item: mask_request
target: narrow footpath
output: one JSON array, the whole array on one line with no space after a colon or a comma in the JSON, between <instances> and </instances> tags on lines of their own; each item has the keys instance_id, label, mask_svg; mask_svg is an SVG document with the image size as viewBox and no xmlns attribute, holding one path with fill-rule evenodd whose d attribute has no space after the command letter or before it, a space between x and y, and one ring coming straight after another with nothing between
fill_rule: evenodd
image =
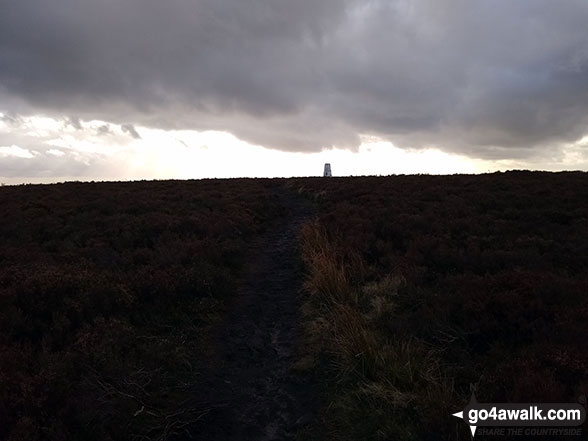
<instances>
[{"instance_id":1,"label":"narrow footpath","mask_svg":"<svg viewBox=\"0 0 588 441\"><path fill-rule=\"evenodd\" d=\"M313 399L313 388L308 379L291 369L303 338L299 313L299 300L302 278L297 249L297 237L300 227L312 214L310 203L286 189L280 189L280 196L290 213L284 222L266 233L256 242L251 244L250 259L228 311L227 320L220 333L219 340L221 362L219 368L208 381L213 401L218 404L202 421L196 439L207 441L258 441L293 440L296 431L312 419L312 410L316 404Z\"/></svg>"}]
</instances>

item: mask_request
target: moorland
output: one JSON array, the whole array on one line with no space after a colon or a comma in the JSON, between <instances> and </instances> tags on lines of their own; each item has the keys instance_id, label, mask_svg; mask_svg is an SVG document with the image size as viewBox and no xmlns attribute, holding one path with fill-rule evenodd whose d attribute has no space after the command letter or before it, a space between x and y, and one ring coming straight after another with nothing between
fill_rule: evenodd
<instances>
[{"instance_id":1,"label":"moorland","mask_svg":"<svg viewBox=\"0 0 588 441\"><path fill-rule=\"evenodd\" d=\"M0 440L185 440L189 439L424 440L470 439L467 425L450 415L464 408L473 390L482 402L586 402L588 355L585 350L588 320L588 174L580 172L512 172L477 175L115 182L9 186L0 189Z\"/></svg>"}]
</instances>

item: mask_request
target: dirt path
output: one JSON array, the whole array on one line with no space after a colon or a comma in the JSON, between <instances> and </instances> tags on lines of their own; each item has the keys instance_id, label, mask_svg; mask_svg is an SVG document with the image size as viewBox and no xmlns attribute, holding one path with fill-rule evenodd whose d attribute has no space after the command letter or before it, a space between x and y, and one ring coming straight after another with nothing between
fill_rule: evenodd
<instances>
[{"instance_id":1,"label":"dirt path","mask_svg":"<svg viewBox=\"0 0 588 441\"><path fill-rule=\"evenodd\" d=\"M291 214L287 218L286 222L270 231L251 246L251 258L233 302L230 306L226 324L220 332L221 360L218 370L209 381L211 393L217 406L202 420L201 431L196 439L236 441L251 441L292 440L296 430L312 419L312 388L308 380L291 370L301 338L298 302L298 297L302 279L298 262L296 246L298 232L301 225L312 213L310 205L299 197L285 191L280 195Z\"/></svg>"}]
</instances>

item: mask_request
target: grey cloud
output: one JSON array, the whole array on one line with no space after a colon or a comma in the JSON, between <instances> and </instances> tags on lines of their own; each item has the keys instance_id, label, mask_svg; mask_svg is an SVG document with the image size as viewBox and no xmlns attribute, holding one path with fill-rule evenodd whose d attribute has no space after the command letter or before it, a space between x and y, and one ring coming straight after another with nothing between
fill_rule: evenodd
<instances>
[{"instance_id":1,"label":"grey cloud","mask_svg":"<svg viewBox=\"0 0 588 441\"><path fill-rule=\"evenodd\" d=\"M2 159L2 166L0 172L0 178L52 178L61 176L66 177L79 177L86 176L92 168L91 164L84 163L73 159L69 156L42 155L38 154L31 158L10 157Z\"/></svg>"},{"instance_id":2,"label":"grey cloud","mask_svg":"<svg viewBox=\"0 0 588 441\"><path fill-rule=\"evenodd\" d=\"M82 124L79 118L75 117L68 117L65 122L66 124L71 126L77 130L82 130L83 128Z\"/></svg>"},{"instance_id":3,"label":"grey cloud","mask_svg":"<svg viewBox=\"0 0 588 441\"><path fill-rule=\"evenodd\" d=\"M110 126L106 124L99 126L96 130L97 134L101 136L103 135L107 135L111 133L110 128Z\"/></svg>"},{"instance_id":4,"label":"grey cloud","mask_svg":"<svg viewBox=\"0 0 588 441\"><path fill-rule=\"evenodd\" d=\"M14 127L19 127L23 122L23 120L21 116L13 112L9 112L5 114L3 114L3 115L0 119L4 122L9 126Z\"/></svg>"},{"instance_id":5,"label":"grey cloud","mask_svg":"<svg viewBox=\"0 0 588 441\"><path fill-rule=\"evenodd\" d=\"M26 102L21 111L76 115L85 120L100 119L117 124L134 138L136 134L125 121L154 127L228 130L249 141L284 150L310 151L332 146L357 147L360 134L378 135L403 147L417 148L432 145L477 157L504 158L543 154L564 142L575 141L586 134L588 121L588 4L585 0L570 0L565 2L509 0L481 1L449 0L441 3L422 0L196 0L128 0L124 2L57 0L49 8L40 0L5 2L0 20L0 102Z\"/></svg>"},{"instance_id":6,"label":"grey cloud","mask_svg":"<svg viewBox=\"0 0 588 441\"><path fill-rule=\"evenodd\" d=\"M70 151L62 151L62 155L50 154L56 148L40 143L34 143L30 139L18 146L31 152L31 157L7 156L2 157L0 163L0 182L11 182L18 183L30 181L44 182L61 178L65 180L111 176L113 165L105 156L94 154L86 154Z\"/></svg>"},{"instance_id":7,"label":"grey cloud","mask_svg":"<svg viewBox=\"0 0 588 441\"><path fill-rule=\"evenodd\" d=\"M124 168L110 157L101 153L79 151L54 146L49 141L53 138L52 134L35 137L27 136L26 129L7 132L0 131L0 146L10 147L14 146L31 154L10 154L10 151L0 154L0 182L16 183L29 182L43 182L59 180L106 178L111 177L122 176L124 172ZM57 150L62 153L55 154Z\"/></svg>"},{"instance_id":8,"label":"grey cloud","mask_svg":"<svg viewBox=\"0 0 588 441\"><path fill-rule=\"evenodd\" d=\"M121 129L124 133L128 133L132 138L137 139L141 139L141 137L135 128L132 124L123 124L122 126L121 124Z\"/></svg>"}]
</instances>

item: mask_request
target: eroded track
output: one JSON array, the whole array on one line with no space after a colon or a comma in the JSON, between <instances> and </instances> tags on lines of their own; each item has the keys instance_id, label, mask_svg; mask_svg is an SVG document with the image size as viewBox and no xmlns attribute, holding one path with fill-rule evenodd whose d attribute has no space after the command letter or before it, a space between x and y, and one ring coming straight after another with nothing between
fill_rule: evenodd
<instances>
[{"instance_id":1,"label":"eroded track","mask_svg":"<svg viewBox=\"0 0 588 441\"><path fill-rule=\"evenodd\" d=\"M291 369L302 339L299 316L299 294L302 279L297 256L297 237L300 227L310 216L312 212L309 203L285 190L281 197L289 212L286 222L268 232L256 242L251 244L249 262L230 306L225 325L219 334L220 360L217 371L210 375L209 382L212 410L201 422L196 439L243 441L292 440L296 431L312 418L313 398L312 387L308 379Z\"/></svg>"}]
</instances>

